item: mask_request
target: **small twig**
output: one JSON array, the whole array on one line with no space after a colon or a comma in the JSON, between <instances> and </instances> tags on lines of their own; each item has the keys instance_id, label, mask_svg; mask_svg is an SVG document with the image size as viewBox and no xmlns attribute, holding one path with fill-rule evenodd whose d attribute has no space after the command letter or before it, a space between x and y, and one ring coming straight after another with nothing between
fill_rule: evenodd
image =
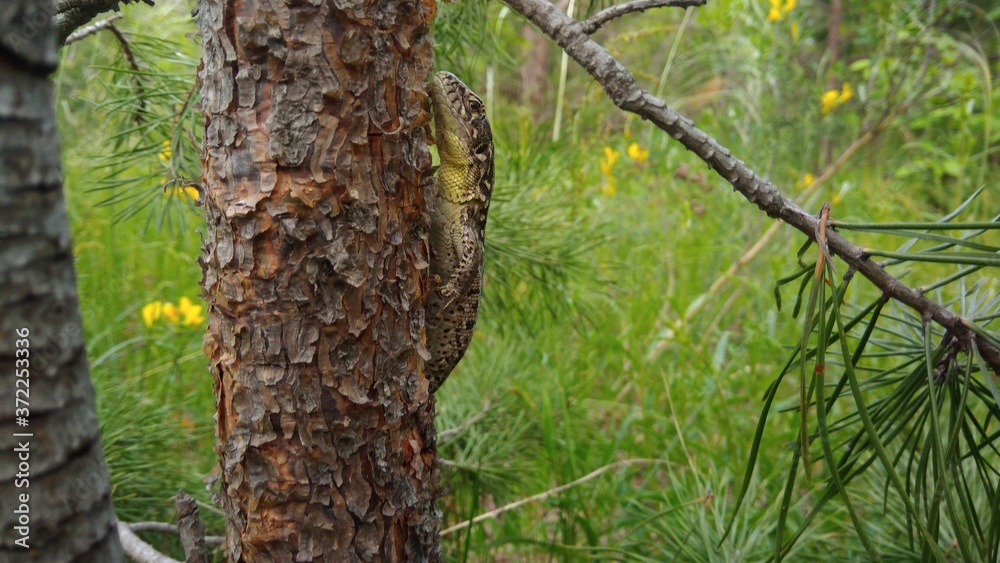
<instances>
[{"instance_id":1,"label":"small twig","mask_svg":"<svg viewBox=\"0 0 1000 563\"><path fill-rule=\"evenodd\" d=\"M216 506L205 502L196 500L196 502L200 508L206 509L216 514L220 515L225 516L224 512Z\"/></svg>"},{"instance_id":2,"label":"small twig","mask_svg":"<svg viewBox=\"0 0 1000 563\"><path fill-rule=\"evenodd\" d=\"M495 518L501 514L529 503L541 500L558 494L563 491L593 479L610 470L625 466L637 464L654 464L663 463L664 460L635 458L620 461L601 467L576 480L503 506L450 527L441 532L442 536L458 531L485 520Z\"/></svg>"},{"instance_id":3,"label":"small twig","mask_svg":"<svg viewBox=\"0 0 1000 563\"><path fill-rule=\"evenodd\" d=\"M634 0L634 1L609 7L593 15L582 23L583 32L589 35L594 33L605 23L629 13L638 12L660 7L678 7L685 8L705 5L707 0Z\"/></svg>"},{"instance_id":4,"label":"small twig","mask_svg":"<svg viewBox=\"0 0 1000 563\"><path fill-rule=\"evenodd\" d=\"M178 530L175 525L163 522L151 521L145 521L126 524L130 530L137 533L149 531L153 532L173 534L178 534ZM208 545L221 545L224 540L224 536L205 536L205 543Z\"/></svg>"},{"instance_id":5,"label":"small twig","mask_svg":"<svg viewBox=\"0 0 1000 563\"><path fill-rule=\"evenodd\" d=\"M126 525L134 532L144 532L151 531L155 532L176 534L177 530L176 526L170 523L154 521L145 521L141 522L127 523Z\"/></svg>"},{"instance_id":6,"label":"small twig","mask_svg":"<svg viewBox=\"0 0 1000 563\"><path fill-rule=\"evenodd\" d=\"M153 0L56 0L55 5L56 12L54 20L56 28L58 42L60 46L66 43L66 38L79 28L101 13L111 10L119 10L119 4L135 3L140 1L149 6L154 6Z\"/></svg>"},{"instance_id":7,"label":"small twig","mask_svg":"<svg viewBox=\"0 0 1000 563\"><path fill-rule=\"evenodd\" d=\"M483 418L490 408L491 405L488 399L484 403L483 408L477 413L464 421L455 427L444 430L438 434L438 439L439 446L449 441L470 426Z\"/></svg>"},{"instance_id":8,"label":"small twig","mask_svg":"<svg viewBox=\"0 0 1000 563\"><path fill-rule=\"evenodd\" d=\"M123 550L127 556L137 563L182 563L159 552L142 540L133 532L128 524L118 521L118 531Z\"/></svg>"},{"instance_id":9,"label":"small twig","mask_svg":"<svg viewBox=\"0 0 1000 563\"><path fill-rule=\"evenodd\" d=\"M67 37L64 43L66 45L73 43L110 27L116 21L123 17L121 13L116 13L110 17L85 27L80 28Z\"/></svg>"}]
</instances>

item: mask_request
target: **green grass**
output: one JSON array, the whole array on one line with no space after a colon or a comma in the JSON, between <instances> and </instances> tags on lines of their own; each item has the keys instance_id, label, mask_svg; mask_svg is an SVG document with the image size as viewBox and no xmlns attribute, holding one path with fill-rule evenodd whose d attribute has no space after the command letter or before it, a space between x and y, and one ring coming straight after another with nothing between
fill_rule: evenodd
<instances>
[{"instance_id":1,"label":"green grass","mask_svg":"<svg viewBox=\"0 0 1000 563\"><path fill-rule=\"evenodd\" d=\"M476 337L463 362L438 394L439 429L454 428L489 405L482 418L440 447L450 494L442 500L446 528L481 513L573 481L611 463L636 460L571 488L443 537L448 560L650 560L707 561L758 560L772 554L779 500L797 433L797 412L771 413L746 504L727 539L717 549L739 491L763 395L802 332L791 315L792 290L785 288L783 311L776 310L772 291L776 280L794 271L801 237L787 227L714 296L705 297L710 287L772 224L674 141L614 108L589 77L571 65L561 142L551 143L551 107L522 108L515 94L499 87L492 101L497 145L497 189L491 220L486 290ZM172 519L172 494L179 488L208 503L204 482L214 466L212 380L200 351L203 328L143 323L140 309L149 302L199 296L200 219L190 204L175 202L188 227L157 230L148 210L116 223L127 202L98 208L106 193L92 191L96 159L112 145L106 104L116 91L98 86L116 78L102 67L115 63L115 44L101 35L64 52L60 99L66 180L85 329L117 511L123 520ZM700 124L793 197L804 173L820 173L822 139L831 139L835 157L858 135L869 114L881 109L880 80L839 68L843 78L868 83L868 94L824 118L817 108L826 80L815 6L794 13L803 29L793 42L787 21L764 25L759 1L705 7L686 31L664 88L667 100L691 111ZM929 113L916 109L922 120L910 129L906 116L860 153L806 204L812 209L832 199L836 218L858 220L933 220L996 172L995 146L981 113ZM486 66L492 66L499 84L515 83L523 45L519 18L478 1L440 7L438 66L461 70L472 87L482 89ZM655 11L597 34L655 92L681 13ZM830 504L794 549L792 559L865 559L865 553L841 504ZM908 559L905 514L896 506L882 514L883 483L859 480L849 487L886 555ZM956 104L997 87L977 74L975 57L963 51L949 71L957 85L920 102ZM892 46L893 15L872 8L873 30L865 28L872 58ZM951 135L941 147L965 168L959 177L935 169L919 140ZM124 172L154 178L139 187L161 199L155 181L165 173L153 147L144 161L130 161ZM787 523L794 532L815 499L801 483ZM177 16L162 31L177 42L191 28L182 24L181 8L160 2ZM795 407L798 384L789 377L778 391L779 408ZM985 220L999 200L989 189L974 205L971 214ZM129 8L126 29L141 29L147 10ZM466 42L488 42L496 57L472 56ZM608 174L600 169L606 146L621 153ZM900 241L859 234L858 239L893 250ZM627 155L632 142L650 151L644 163ZM899 176L896 169L904 162L924 163ZM210 533L221 533L220 519L210 516ZM850 297L863 303L870 288ZM188 57L198 50L181 41ZM947 269L928 269L927 279Z\"/></svg>"}]
</instances>

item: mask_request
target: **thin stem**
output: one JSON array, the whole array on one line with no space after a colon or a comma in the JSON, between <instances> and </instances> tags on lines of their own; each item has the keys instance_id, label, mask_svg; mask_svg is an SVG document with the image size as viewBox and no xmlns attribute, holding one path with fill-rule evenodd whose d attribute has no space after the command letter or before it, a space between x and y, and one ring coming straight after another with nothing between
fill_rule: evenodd
<instances>
[{"instance_id":1,"label":"thin stem","mask_svg":"<svg viewBox=\"0 0 1000 563\"><path fill-rule=\"evenodd\" d=\"M679 7L686 8L706 5L706 0L634 0L634 1L609 7L595 14L582 23L582 27L585 33L589 35L594 33L603 25L612 20L630 13L639 12L654 8L665 7Z\"/></svg>"}]
</instances>

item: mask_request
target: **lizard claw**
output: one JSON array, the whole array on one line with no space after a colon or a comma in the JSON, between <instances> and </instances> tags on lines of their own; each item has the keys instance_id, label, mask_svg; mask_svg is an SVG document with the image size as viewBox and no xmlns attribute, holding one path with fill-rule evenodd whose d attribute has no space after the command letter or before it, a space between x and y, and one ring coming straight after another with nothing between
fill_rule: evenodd
<instances>
[{"instance_id":1,"label":"lizard claw","mask_svg":"<svg viewBox=\"0 0 1000 563\"><path fill-rule=\"evenodd\" d=\"M437 290L443 301L440 306L440 310L444 310L451 306L458 296L458 292L454 285L450 284L441 287Z\"/></svg>"}]
</instances>

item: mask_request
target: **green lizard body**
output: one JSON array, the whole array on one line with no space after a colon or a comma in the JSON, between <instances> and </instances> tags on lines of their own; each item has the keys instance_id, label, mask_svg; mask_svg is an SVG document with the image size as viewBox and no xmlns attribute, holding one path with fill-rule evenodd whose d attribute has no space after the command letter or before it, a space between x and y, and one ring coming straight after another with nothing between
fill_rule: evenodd
<instances>
[{"instance_id":1,"label":"green lizard body","mask_svg":"<svg viewBox=\"0 0 1000 563\"><path fill-rule=\"evenodd\" d=\"M448 72L439 72L434 77L431 88L436 138L440 162L436 180L425 193L430 217L430 261L431 289L427 305L427 347L431 357L424 365L431 394L438 389L463 356L471 340L478 313L483 277L485 228L494 179L494 150L491 131L482 100L456 77Z\"/></svg>"}]
</instances>

